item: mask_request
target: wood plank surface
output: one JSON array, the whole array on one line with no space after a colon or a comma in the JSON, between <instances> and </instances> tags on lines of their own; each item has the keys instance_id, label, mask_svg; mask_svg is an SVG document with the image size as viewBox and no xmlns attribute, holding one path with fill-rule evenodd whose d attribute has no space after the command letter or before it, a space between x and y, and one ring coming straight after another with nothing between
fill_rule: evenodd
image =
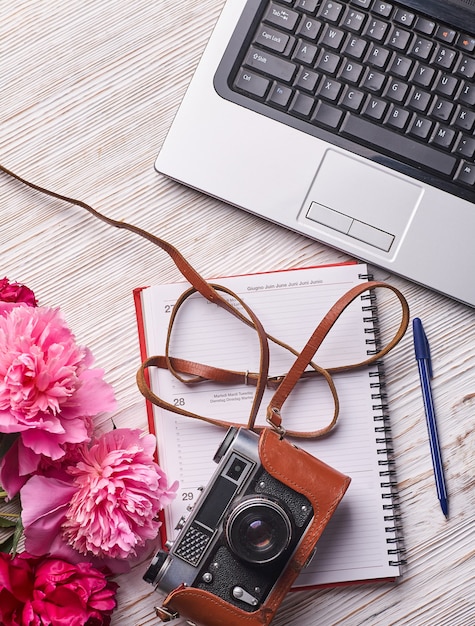
<instances>
[{"instance_id":1,"label":"wood plank surface","mask_svg":"<svg viewBox=\"0 0 475 626\"><path fill-rule=\"evenodd\" d=\"M174 243L199 271L209 277L342 261L346 255L183 187L154 172L153 163L222 6L224 0L133 0L41 0L13 0L0 2L0 162L36 183L90 203L113 218L134 223ZM389 281L401 289L409 300L412 316L421 316L432 345L434 374L433 388L450 500L450 519L444 520L436 496L417 370L409 332L398 349L386 358L386 373L407 563L402 579L396 584L357 586L289 594L275 620L275 626L463 626L475 624L474 591L474 552L475 364L474 310L375 267L375 278ZM37 293L42 304L60 306L80 342L89 346L116 392L119 408L113 419L117 426L146 427L144 402L135 385L135 372L140 362L132 296L134 287L180 279L180 274L165 254L130 234L110 229L75 207L41 196L0 174L0 275L26 283ZM146 626L158 623L152 608L160 596L141 579L148 560L136 565L131 573L119 577L119 606L112 619L113 626ZM383 326L394 320L395 312L383 312Z\"/></svg>"}]
</instances>

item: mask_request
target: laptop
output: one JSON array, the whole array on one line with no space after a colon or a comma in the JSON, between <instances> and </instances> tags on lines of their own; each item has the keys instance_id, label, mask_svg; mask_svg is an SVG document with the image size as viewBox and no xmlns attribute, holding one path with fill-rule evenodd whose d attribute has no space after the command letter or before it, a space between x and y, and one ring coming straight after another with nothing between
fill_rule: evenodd
<instances>
[{"instance_id":1,"label":"laptop","mask_svg":"<svg viewBox=\"0 0 475 626\"><path fill-rule=\"evenodd\" d=\"M419 283L470 306L475 307L475 132L475 0L409 0L389 3L378 0L227 0L200 62L155 163L157 172L244 210Z\"/></svg>"}]
</instances>

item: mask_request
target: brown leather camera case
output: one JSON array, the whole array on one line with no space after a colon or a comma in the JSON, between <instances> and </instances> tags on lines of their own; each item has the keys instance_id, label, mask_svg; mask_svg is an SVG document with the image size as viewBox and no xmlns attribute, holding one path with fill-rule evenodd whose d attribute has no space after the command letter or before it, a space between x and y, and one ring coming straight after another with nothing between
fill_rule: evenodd
<instances>
[{"instance_id":1,"label":"brown leather camera case","mask_svg":"<svg viewBox=\"0 0 475 626\"><path fill-rule=\"evenodd\" d=\"M305 495L313 505L314 517L288 565L264 604L256 611L249 613L234 606L206 591L191 587L180 586L169 594L162 605L169 611L175 612L201 626L267 626L273 618L284 597L309 559L319 538L347 489L351 479L304 451L295 447L272 430L266 429L260 434L259 453L262 464L268 473L292 489Z\"/></svg>"}]
</instances>

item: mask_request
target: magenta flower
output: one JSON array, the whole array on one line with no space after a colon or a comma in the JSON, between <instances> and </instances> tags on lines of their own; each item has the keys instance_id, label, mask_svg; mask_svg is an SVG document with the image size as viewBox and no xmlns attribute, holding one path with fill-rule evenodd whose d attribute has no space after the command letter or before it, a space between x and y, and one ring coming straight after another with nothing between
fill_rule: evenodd
<instances>
[{"instance_id":1,"label":"magenta flower","mask_svg":"<svg viewBox=\"0 0 475 626\"><path fill-rule=\"evenodd\" d=\"M77 444L88 440L91 433L91 417L100 412L112 410L115 406L112 389L103 379L103 370L90 368L94 360L89 350L76 344L74 336L66 324L59 310L43 307L34 308L20 305L14 307L5 315L0 315L0 433L21 433L16 453L16 462L20 476L28 475L35 471L43 456L55 460L63 458L66 444ZM2 467L2 481L8 482L8 471L4 461Z\"/></svg>"},{"instance_id":2,"label":"magenta flower","mask_svg":"<svg viewBox=\"0 0 475 626\"><path fill-rule=\"evenodd\" d=\"M0 301L4 302L17 303L23 302L29 306L36 306L37 304L36 298L32 290L24 285L15 282L11 283L6 277L0 280Z\"/></svg>"},{"instance_id":3,"label":"magenta flower","mask_svg":"<svg viewBox=\"0 0 475 626\"><path fill-rule=\"evenodd\" d=\"M108 626L111 622L111 615L116 606L115 594L118 584L106 580L105 575L87 563L73 565L62 560L47 558L35 558L25 552L14 557L6 554L0 554L0 623L4 626L80 626Z\"/></svg>"},{"instance_id":4,"label":"magenta flower","mask_svg":"<svg viewBox=\"0 0 475 626\"><path fill-rule=\"evenodd\" d=\"M149 539L154 539L160 526L158 512L175 497L176 483L169 487L163 471L153 460L156 442L153 435L142 435L140 430L118 429L103 435L88 447L84 445L79 447L82 457L75 467L70 467L62 477L33 476L21 490L22 512L26 549L33 554L48 552L56 556L77 560L80 554L88 558L97 557L117 572L117 566L110 560L129 558L136 555Z\"/></svg>"}]
</instances>

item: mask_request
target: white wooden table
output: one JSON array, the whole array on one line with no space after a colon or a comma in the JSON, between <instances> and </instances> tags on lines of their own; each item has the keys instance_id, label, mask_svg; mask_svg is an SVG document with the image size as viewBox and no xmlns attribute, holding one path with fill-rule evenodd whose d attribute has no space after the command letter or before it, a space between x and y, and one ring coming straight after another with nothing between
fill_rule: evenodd
<instances>
[{"instance_id":1,"label":"white wooden table","mask_svg":"<svg viewBox=\"0 0 475 626\"><path fill-rule=\"evenodd\" d=\"M114 218L128 220L173 242L203 275L213 276L292 267L344 260L344 255L181 186L153 172L153 163L224 0L99 0L5 0L0 3L0 158L4 165L35 182L87 202ZM410 332L396 351L385 360L407 562L400 583L289 593L274 623L278 626L354 626L361 625L462 626L475 624L474 571L475 346L473 310L376 268L375 276L401 288L409 301L412 315L422 317L432 345L434 372L433 386L450 500L450 518L447 522L438 508L421 397ZM117 426L146 427L144 402L135 385L135 372L140 362L131 289L141 285L178 280L182 277L165 254L131 235L104 226L80 210L42 196L0 175L0 274L25 283L35 290L42 304L61 306L80 343L89 345L115 391L120 405L114 420ZM113 626L143 626L158 623L152 609L159 596L142 579L145 562L119 578L119 607L113 617Z\"/></svg>"}]
</instances>

